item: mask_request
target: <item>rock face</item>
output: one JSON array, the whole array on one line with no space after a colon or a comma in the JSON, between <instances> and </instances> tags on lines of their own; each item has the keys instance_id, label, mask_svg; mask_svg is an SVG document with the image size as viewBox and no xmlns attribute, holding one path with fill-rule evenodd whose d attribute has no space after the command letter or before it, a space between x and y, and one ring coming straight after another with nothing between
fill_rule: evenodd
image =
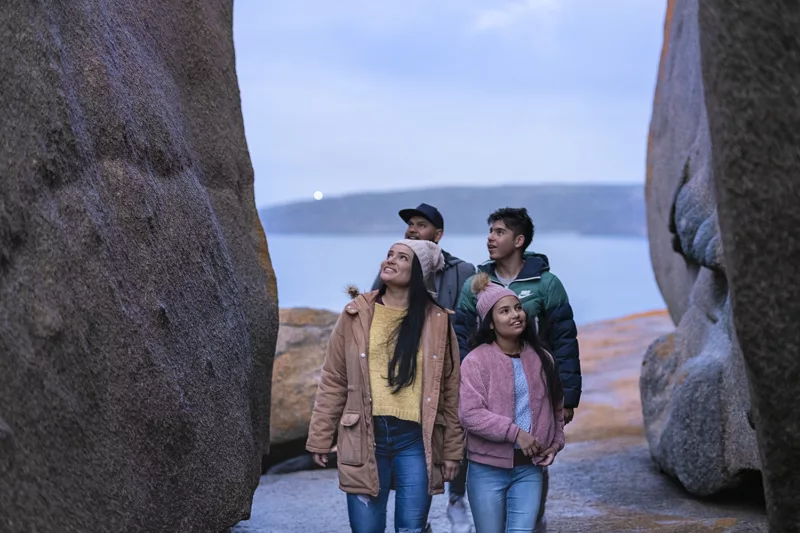
<instances>
[{"instance_id":1,"label":"rock face","mask_svg":"<svg viewBox=\"0 0 800 533\"><path fill-rule=\"evenodd\" d=\"M645 354L640 384L646 433L652 457L662 470L675 477L693 494L708 495L741 484L748 473L761 468L752 420L747 377L734 326L728 277L717 215L712 149L701 64L697 0L671 0L668 5L664 40L648 144L646 196L651 257L656 278L678 330L657 340Z\"/></svg>"},{"instance_id":2,"label":"rock face","mask_svg":"<svg viewBox=\"0 0 800 533\"><path fill-rule=\"evenodd\" d=\"M159 531L217 533L247 516L268 441L271 367L277 332L277 293L264 235L254 205L252 169L245 141L234 62L231 1L113 0L102 2L36 2L9 0L0 19L0 332L0 528L4 533L109 531L130 532Z\"/></svg>"},{"instance_id":3,"label":"rock face","mask_svg":"<svg viewBox=\"0 0 800 533\"><path fill-rule=\"evenodd\" d=\"M284 444L300 441L302 452L306 440L321 370L330 336L339 314L327 311L299 308L297 309L280 309L280 326L275 357L272 389L271 424L271 441L274 447Z\"/></svg>"},{"instance_id":4,"label":"rock face","mask_svg":"<svg viewBox=\"0 0 800 533\"><path fill-rule=\"evenodd\" d=\"M711 0L703 2L699 15L701 52L712 156L727 276L730 284L735 328L747 369L766 491L770 531L781 532L796 531L800 522L800 493L797 489L800 458L800 415L792 407L800 394L800 327L800 283L796 280L800 256L800 103L797 92L800 82L800 12L794 3L741 0L730 2Z\"/></svg>"}]
</instances>

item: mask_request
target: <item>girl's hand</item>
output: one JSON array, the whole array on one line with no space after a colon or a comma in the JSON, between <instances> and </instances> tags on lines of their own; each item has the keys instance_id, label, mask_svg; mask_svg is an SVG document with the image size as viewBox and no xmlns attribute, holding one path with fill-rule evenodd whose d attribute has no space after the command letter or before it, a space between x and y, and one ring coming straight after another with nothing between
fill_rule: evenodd
<instances>
[{"instance_id":1,"label":"girl's hand","mask_svg":"<svg viewBox=\"0 0 800 533\"><path fill-rule=\"evenodd\" d=\"M535 455L539 455L539 451L541 450L541 446L530 433L520 429L516 441L523 453L527 457L532 457Z\"/></svg>"},{"instance_id":2,"label":"girl's hand","mask_svg":"<svg viewBox=\"0 0 800 533\"><path fill-rule=\"evenodd\" d=\"M555 457L557 453L554 447L551 447L542 452L543 459L537 463L538 466L545 467L550 466L554 461Z\"/></svg>"},{"instance_id":3,"label":"girl's hand","mask_svg":"<svg viewBox=\"0 0 800 533\"><path fill-rule=\"evenodd\" d=\"M445 460L442 468L443 476L445 481L450 481L455 478L459 471L461 465L459 461Z\"/></svg>"},{"instance_id":4,"label":"girl's hand","mask_svg":"<svg viewBox=\"0 0 800 533\"><path fill-rule=\"evenodd\" d=\"M327 468L328 458L328 454L312 453L312 458L314 462L319 466L323 468Z\"/></svg>"}]
</instances>

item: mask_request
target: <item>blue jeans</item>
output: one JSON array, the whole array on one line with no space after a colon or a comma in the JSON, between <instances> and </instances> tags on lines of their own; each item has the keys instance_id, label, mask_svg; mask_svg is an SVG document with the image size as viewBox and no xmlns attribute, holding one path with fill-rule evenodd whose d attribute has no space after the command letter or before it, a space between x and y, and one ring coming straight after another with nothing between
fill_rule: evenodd
<instances>
[{"instance_id":1,"label":"blue jeans","mask_svg":"<svg viewBox=\"0 0 800 533\"><path fill-rule=\"evenodd\" d=\"M524 465L511 468L501 468L470 461L467 482L467 493L477 533L533 533L539 512L543 482L543 468L535 465Z\"/></svg>"},{"instance_id":2,"label":"blue jeans","mask_svg":"<svg viewBox=\"0 0 800 533\"><path fill-rule=\"evenodd\" d=\"M387 505L391 483L393 478L396 492L395 501L395 533L422 533L427 523L427 518L431 503L431 497L428 493L428 476L421 428L420 424L391 417L374 417L375 449L380 485L380 493L374 498L365 495L347 494L349 520L352 533L385 533Z\"/></svg>"}]
</instances>

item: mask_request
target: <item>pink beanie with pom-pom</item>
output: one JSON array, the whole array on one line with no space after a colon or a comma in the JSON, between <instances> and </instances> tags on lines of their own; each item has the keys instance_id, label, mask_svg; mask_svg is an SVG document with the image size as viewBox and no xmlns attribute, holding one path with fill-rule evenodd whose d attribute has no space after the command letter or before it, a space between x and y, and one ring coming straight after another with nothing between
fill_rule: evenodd
<instances>
[{"instance_id":1,"label":"pink beanie with pom-pom","mask_svg":"<svg viewBox=\"0 0 800 533\"><path fill-rule=\"evenodd\" d=\"M473 293L477 295L477 300L476 309L482 322L495 304L504 297L509 296L518 297L512 290L492 282L489 277L485 272L480 272L473 277L471 284L471 289Z\"/></svg>"}]
</instances>

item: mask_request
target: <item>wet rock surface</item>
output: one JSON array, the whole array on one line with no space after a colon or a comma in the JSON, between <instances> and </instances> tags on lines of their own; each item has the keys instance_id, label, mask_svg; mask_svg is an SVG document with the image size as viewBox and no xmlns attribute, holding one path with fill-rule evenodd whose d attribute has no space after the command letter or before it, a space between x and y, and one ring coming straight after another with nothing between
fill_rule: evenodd
<instances>
[{"instance_id":1,"label":"wet rock surface","mask_svg":"<svg viewBox=\"0 0 800 533\"><path fill-rule=\"evenodd\" d=\"M646 350L640 383L645 427L651 453L657 465L695 495L710 495L751 481L748 473L761 469L755 431L748 418L751 405L743 358L734 329L729 282L718 220L711 141L702 72L697 0L669 0L667 11L664 40L648 141L646 199L651 258L656 278L677 329Z\"/></svg>"},{"instance_id":2,"label":"wet rock surface","mask_svg":"<svg viewBox=\"0 0 800 533\"><path fill-rule=\"evenodd\" d=\"M671 331L672 323L666 312L656 312L580 327L580 339L585 391L574 422L567 427L567 445L551 469L551 486L547 509L549 532L588 532L611 533L631 531L654 531L666 533L722 532L767 532L763 506L751 502L699 499L659 472L650 458L643 427L638 382L641 354L654 339ZM263 477L255 496L251 519L234 527L230 533L256 533L349 532L344 492L338 489L335 470L318 470ZM446 516L446 496L436 496L433 501L430 518L435 533L451 531ZM387 530L391 530L392 507L390 498L389 523Z\"/></svg>"},{"instance_id":3,"label":"wet rock surface","mask_svg":"<svg viewBox=\"0 0 800 533\"><path fill-rule=\"evenodd\" d=\"M0 20L0 335L0 529L3 533L144 532L216 533L248 516L268 440L270 375L277 331L277 293L264 234L254 205L253 175L244 135L233 50L231 1L148 0L93 2L35 2L12 0L4 3Z\"/></svg>"}]
</instances>

